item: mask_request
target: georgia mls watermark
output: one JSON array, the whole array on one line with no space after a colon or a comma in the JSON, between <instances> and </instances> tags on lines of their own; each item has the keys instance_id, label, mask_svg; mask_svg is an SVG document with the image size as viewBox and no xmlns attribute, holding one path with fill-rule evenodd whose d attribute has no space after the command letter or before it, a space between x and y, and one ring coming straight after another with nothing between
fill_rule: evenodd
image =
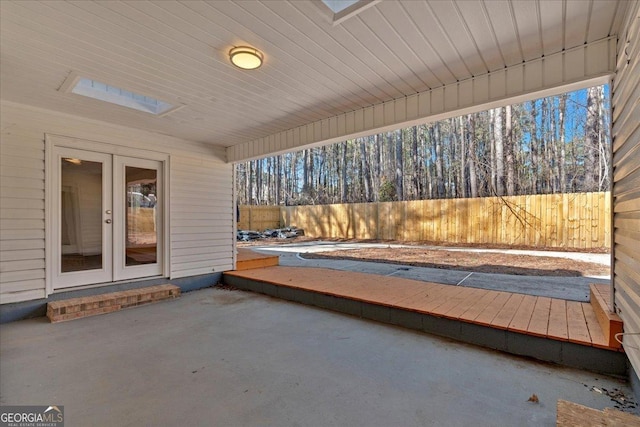
<instances>
[{"instance_id":1,"label":"georgia mls watermark","mask_svg":"<svg viewBox=\"0 0 640 427\"><path fill-rule=\"evenodd\" d=\"M60 405L31 405L27 406L0 406L0 427L64 427L64 406Z\"/></svg>"}]
</instances>

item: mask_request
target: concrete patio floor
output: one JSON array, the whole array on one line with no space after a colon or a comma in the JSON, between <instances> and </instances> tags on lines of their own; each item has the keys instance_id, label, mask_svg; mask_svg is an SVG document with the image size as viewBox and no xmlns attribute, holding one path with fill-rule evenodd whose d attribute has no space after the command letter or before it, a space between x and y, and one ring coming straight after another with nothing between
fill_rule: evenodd
<instances>
[{"instance_id":1,"label":"concrete patio floor","mask_svg":"<svg viewBox=\"0 0 640 427\"><path fill-rule=\"evenodd\" d=\"M441 426L554 426L556 417L556 401L560 398L599 409L615 405L607 396L591 389L619 389L631 397L631 391L623 381L582 371L543 364L399 328L251 293L212 288L184 294L180 299L66 323L50 324L44 317L0 325L0 405L28 404L64 405L67 426L139 425L302 426ZM532 393L538 395L540 403L527 402Z\"/></svg>"}]
</instances>

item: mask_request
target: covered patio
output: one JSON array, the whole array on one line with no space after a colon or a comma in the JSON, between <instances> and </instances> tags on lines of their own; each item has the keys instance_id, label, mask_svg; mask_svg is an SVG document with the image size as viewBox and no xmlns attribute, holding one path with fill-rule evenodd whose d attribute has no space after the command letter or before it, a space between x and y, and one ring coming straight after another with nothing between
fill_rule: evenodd
<instances>
[{"instance_id":1,"label":"covered patio","mask_svg":"<svg viewBox=\"0 0 640 427\"><path fill-rule=\"evenodd\" d=\"M210 287L237 268L234 164L252 159L355 138L601 84L610 84L612 115L612 283L605 291L612 311L624 320L624 355L631 386L637 387L640 368L640 131L640 2L623 0L445 1L384 0L336 1L23 1L0 1L0 318L2 322L33 318L0 326L1 404L6 405L57 403L68 406L70 419L85 425L194 422L205 425L212 415L221 424L428 424L438 418L450 425L467 425L469 420L496 426L513 419L532 426L547 423L559 392L543 397L529 384L554 384L570 400L602 408L605 402L590 392L592 375L542 366L411 332L247 294L211 289L189 293L176 301L73 322L48 325L42 318L49 302L171 282L185 292ZM232 63L240 47L259 68L241 69ZM525 384L519 374L530 369L536 372ZM540 404L526 402L533 393L541 397Z\"/></svg>"}]
</instances>

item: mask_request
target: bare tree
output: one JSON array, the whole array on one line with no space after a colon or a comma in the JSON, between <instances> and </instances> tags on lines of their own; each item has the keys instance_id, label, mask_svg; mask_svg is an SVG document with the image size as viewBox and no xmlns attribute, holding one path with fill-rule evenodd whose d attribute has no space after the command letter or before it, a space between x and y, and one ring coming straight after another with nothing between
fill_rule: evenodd
<instances>
[{"instance_id":1,"label":"bare tree","mask_svg":"<svg viewBox=\"0 0 640 427\"><path fill-rule=\"evenodd\" d=\"M493 110L493 143L495 147L495 190L498 196L504 195L504 145L502 123L502 108L497 108Z\"/></svg>"},{"instance_id":2,"label":"bare tree","mask_svg":"<svg viewBox=\"0 0 640 427\"><path fill-rule=\"evenodd\" d=\"M404 181L403 146L403 134L402 129L395 132L396 136L395 141L395 177L396 193L399 200L404 200L404 186L403 179Z\"/></svg>"},{"instance_id":3,"label":"bare tree","mask_svg":"<svg viewBox=\"0 0 640 427\"><path fill-rule=\"evenodd\" d=\"M560 158L558 159L559 165L559 191L563 192L567 191L566 174L566 154L565 131L564 127L565 123L566 107L567 93L559 95L558 121L559 133L559 152Z\"/></svg>"},{"instance_id":4,"label":"bare tree","mask_svg":"<svg viewBox=\"0 0 640 427\"><path fill-rule=\"evenodd\" d=\"M469 175L470 193L472 198L478 197L478 186L477 182L476 161L476 151L475 128L475 121L473 115L469 114L467 117L468 136L469 158L468 162L469 164Z\"/></svg>"},{"instance_id":5,"label":"bare tree","mask_svg":"<svg viewBox=\"0 0 640 427\"><path fill-rule=\"evenodd\" d=\"M504 143L505 149L506 171L506 194L510 196L515 195L515 168L514 147L512 123L512 107L509 105L504 108L505 118L505 138Z\"/></svg>"},{"instance_id":6,"label":"bare tree","mask_svg":"<svg viewBox=\"0 0 640 427\"><path fill-rule=\"evenodd\" d=\"M412 130L412 139L411 150L413 166L413 173L412 180L416 199L421 199L423 195L420 176L422 176L422 167L418 151L418 126L413 126L411 130Z\"/></svg>"},{"instance_id":7,"label":"bare tree","mask_svg":"<svg viewBox=\"0 0 640 427\"><path fill-rule=\"evenodd\" d=\"M599 181L598 165L597 161L599 153L599 139L598 116L599 107L598 106L599 99L598 97L597 88L593 87L587 89L587 115L585 133L585 162L584 185L587 188L597 188Z\"/></svg>"},{"instance_id":8,"label":"bare tree","mask_svg":"<svg viewBox=\"0 0 640 427\"><path fill-rule=\"evenodd\" d=\"M443 171L444 167L443 168L442 142L440 132L440 126L439 122L435 122L430 128L432 133L431 138L434 144L435 151L436 181L437 197L441 198L445 197L445 192Z\"/></svg>"}]
</instances>

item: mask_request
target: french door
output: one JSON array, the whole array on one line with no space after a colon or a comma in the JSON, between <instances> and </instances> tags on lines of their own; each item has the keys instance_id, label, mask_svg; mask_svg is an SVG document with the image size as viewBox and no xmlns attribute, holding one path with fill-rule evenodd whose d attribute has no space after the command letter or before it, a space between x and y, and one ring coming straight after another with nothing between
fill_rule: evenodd
<instances>
[{"instance_id":1,"label":"french door","mask_svg":"<svg viewBox=\"0 0 640 427\"><path fill-rule=\"evenodd\" d=\"M53 290L162 274L162 204L162 162L62 147L54 147L55 183L53 194L53 258Z\"/></svg>"}]
</instances>

